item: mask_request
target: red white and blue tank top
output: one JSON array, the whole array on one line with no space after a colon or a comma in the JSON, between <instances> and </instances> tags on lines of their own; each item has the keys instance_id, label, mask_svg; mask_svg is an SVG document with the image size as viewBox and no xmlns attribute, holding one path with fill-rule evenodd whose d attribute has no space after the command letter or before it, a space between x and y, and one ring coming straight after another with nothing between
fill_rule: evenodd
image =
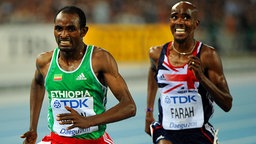
<instances>
[{"instance_id":1,"label":"red white and blue tank top","mask_svg":"<svg viewBox=\"0 0 256 144\"><path fill-rule=\"evenodd\" d=\"M176 67L171 64L168 59L168 51L173 42L169 42L163 46L160 56L158 65L158 69L156 75L156 79L158 87L160 93L159 104L159 119L163 126L167 130L178 130L185 129L198 128L202 127L204 123L207 123L213 112L213 109L211 97L194 75L192 70L188 69L188 63L181 66ZM200 50L202 46L202 42L197 42L192 54L199 57L200 55Z\"/></svg>"}]
</instances>

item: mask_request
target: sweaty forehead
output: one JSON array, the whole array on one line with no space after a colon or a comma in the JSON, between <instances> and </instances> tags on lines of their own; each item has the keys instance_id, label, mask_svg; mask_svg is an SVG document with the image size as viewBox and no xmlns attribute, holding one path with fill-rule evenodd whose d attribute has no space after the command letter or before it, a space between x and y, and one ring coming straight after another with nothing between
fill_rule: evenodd
<instances>
[{"instance_id":1,"label":"sweaty forehead","mask_svg":"<svg viewBox=\"0 0 256 144\"><path fill-rule=\"evenodd\" d=\"M172 7L171 12L172 14L176 13L181 14L187 14L191 16L196 16L197 14L197 10L195 6L188 2L181 2L176 4Z\"/></svg>"},{"instance_id":2,"label":"sweaty forehead","mask_svg":"<svg viewBox=\"0 0 256 144\"><path fill-rule=\"evenodd\" d=\"M64 13L63 12L59 13L56 17L56 19L55 23L61 23L59 22L63 23L67 23L72 24L74 25L79 24L79 19L77 15L76 14Z\"/></svg>"}]
</instances>

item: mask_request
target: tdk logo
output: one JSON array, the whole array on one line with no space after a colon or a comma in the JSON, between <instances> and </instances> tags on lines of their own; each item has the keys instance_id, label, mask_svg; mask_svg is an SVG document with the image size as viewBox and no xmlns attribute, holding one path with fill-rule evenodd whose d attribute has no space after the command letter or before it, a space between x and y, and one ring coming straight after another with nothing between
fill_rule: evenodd
<instances>
[{"instance_id":1,"label":"tdk logo","mask_svg":"<svg viewBox=\"0 0 256 144\"><path fill-rule=\"evenodd\" d=\"M72 108L77 108L88 107L88 105L86 103L88 99L81 99L77 100L55 100L54 103L54 107L56 108L60 108L63 104L64 108L66 106L68 106Z\"/></svg>"},{"instance_id":2,"label":"tdk logo","mask_svg":"<svg viewBox=\"0 0 256 144\"><path fill-rule=\"evenodd\" d=\"M60 108L61 107L61 103L57 100L55 100L53 106L56 108Z\"/></svg>"},{"instance_id":3,"label":"tdk logo","mask_svg":"<svg viewBox=\"0 0 256 144\"><path fill-rule=\"evenodd\" d=\"M186 96L166 96L165 98L165 102L169 104L169 103L178 104L182 104L196 102L197 100L196 101L196 97L195 95L191 96L190 95Z\"/></svg>"}]
</instances>

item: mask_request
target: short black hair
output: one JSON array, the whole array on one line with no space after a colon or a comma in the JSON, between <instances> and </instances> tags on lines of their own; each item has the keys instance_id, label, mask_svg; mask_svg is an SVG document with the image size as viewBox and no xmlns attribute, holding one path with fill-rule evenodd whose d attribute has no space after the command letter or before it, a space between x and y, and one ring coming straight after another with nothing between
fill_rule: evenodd
<instances>
[{"instance_id":1,"label":"short black hair","mask_svg":"<svg viewBox=\"0 0 256 144\"><path fill-rule=\"evenodd\" d=\"M80 28L82 28L86 27L86 18L85 14L83 10L75 6L66 6L62 8L56 13L56 14L54 18L54 23L56 20L56 18L58 14L62 12L64 13L73 14L77 14L79 16L79 20Z\"/></svg>"}]
</instances>

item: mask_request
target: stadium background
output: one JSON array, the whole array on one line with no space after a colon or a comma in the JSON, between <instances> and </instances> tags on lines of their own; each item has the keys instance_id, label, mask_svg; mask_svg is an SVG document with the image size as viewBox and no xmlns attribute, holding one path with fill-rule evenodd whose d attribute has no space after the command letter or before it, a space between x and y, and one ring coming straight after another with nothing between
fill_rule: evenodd
<instances>
[{"instance_id":1,"label":"stadium background","mask_svg":"<svg viewBox=\"0 0 256 144\"><path fill-rule=\"evenodd\" d=\"M0 74L0 111L2 115L0 119L1 126L0 135L1 143L8 143L12 144L21 143L20 134L27 130L29 122L29 102L28 98L29 92L29 85L35 69L35 58L39 53L53 49L56 45L53 35L53 19L54 15L58 9L66 5L76 5L84 9L87 15L87 22L90 30L84 39L88 44L93 44L101 47L109 51L116 58L120 68L120 72L124 77L137 104L138 110L136 117L120 122L114 124L110 124L109 131L112 137L116 140L117 144L133 143L144 144L150 143L149 137L143 132L146 89L146 82L148 63L148 50L150 46L162 44L173 39L169 31L168 20L168 9L171 4L177 2L177 0L0 0L0 63L1 67ZM200 16L201 22L196 34L197 39L215 47L219 52L223 60L224 70L230 85L231 92L234 97L234 105L231 113L224 113L217 108L213 121L217 128L221 129L219 139L226 144L234 144L239 143L248 144L252 144L256 142L255 129L256 112L254 110L255 94L256 54L256 19L255 15L256 11L256 0L187 0L195 3L200 11ZM46 113L43 112L40 119L39 126L40 133L39 138L48 133L46 126ZM112 98L110 93L109 105L114 104L116 101ZM121 128L129 130L124 133Z\"/></svg>"},{"instance_id":2,"label":"stadium background","mask_svg":"<svg viewBox=\"0 0 256 144\"><path fill-rule=\"evenodd\" d=\"M147 50L153 45L158 45L163 43L172 39L168 29L169 7L178 0L84 0L21 0L0 0L0 34L2 49L1 58L1 62L6 61L6 62L13 61L12 59L17 56L17 62L23 62L24 55L28 58L34 59L39 52L49 50L56 46L52 32L53 26L52 24L54 15L58 9L66 5L75 5L80 7L86 12L87 18L87 22L90 28L89 32L85 39L88 42L104 48L110 51L119 62L138 62L147 61ZM200 12L200 18L201 22L198 30L196 34L196 38L215 47L219 51L222 56L242 56L255 55L256 51L256 18L254 15L256 12L256 0L220 0L216 1L212 0L189 0L197 5Z\"/></svg>"}]
</instances>

